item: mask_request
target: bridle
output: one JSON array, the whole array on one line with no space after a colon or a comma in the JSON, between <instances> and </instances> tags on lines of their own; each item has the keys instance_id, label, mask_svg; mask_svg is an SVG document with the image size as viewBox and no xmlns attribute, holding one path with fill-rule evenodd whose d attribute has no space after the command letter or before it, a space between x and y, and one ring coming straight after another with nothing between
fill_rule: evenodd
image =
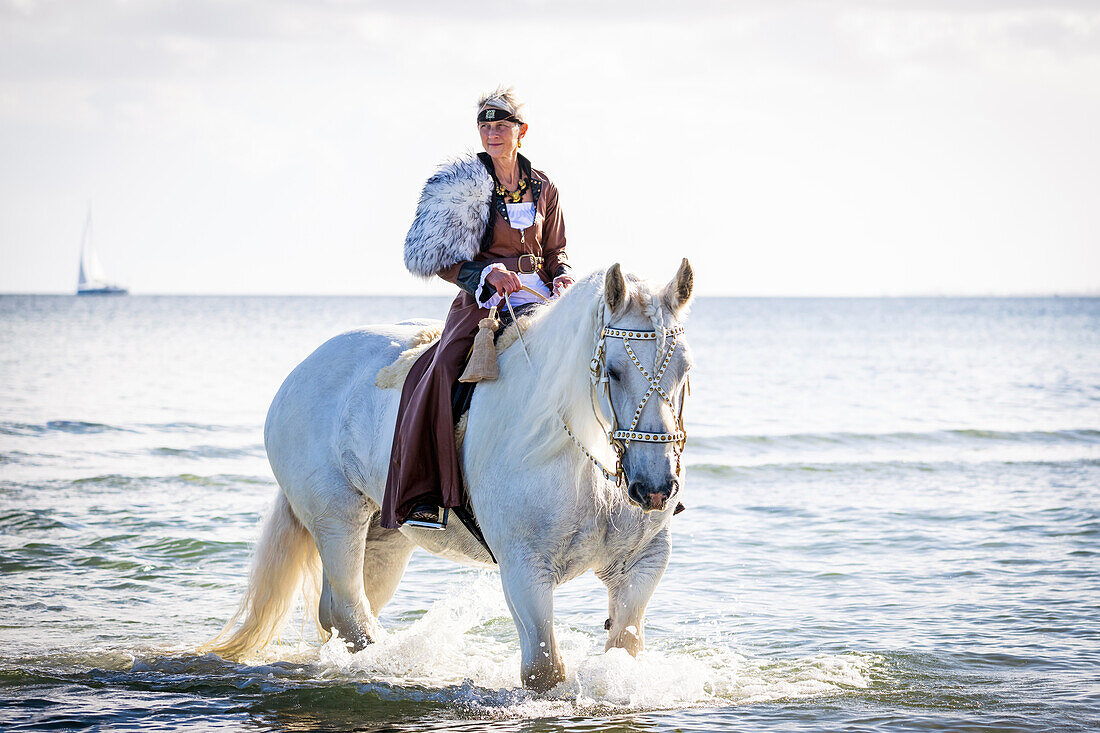
<instances>
[{"instance_id":1,"label":"bridle","mask_svg":"<svg viewBox=\"0 0 1100 733\"><path fill-rule=\"evenodd\" d=\"M659 349L654 361L652 374L645 368L631 347L631 341L658 341L658 334L655 330L621 329L608 326L603 327L589 366L592 385L593 410L601 426L608 426L607 439L616 454L615 471L609 471L587 450L563 419L563 426L572 440L607 479L621 486L624 479L622 460L627 446L633 441L648 443L673 443L677 477L681 472L681 457L687 438L683 423L683 407L686 396L690 394L690 384L688 378L680 391L678 408L660 383L678 345L676 337L685 333L682 324L661 330L667 349L663 357ZM611 398L609 373L607 368L605 344L608 338L621 339L629 358L649 384L632 417L629 428L621 429ZM676 423L674 432L648 432L636 430L644 408L655 391L674 412Z\"/></svg>"}]
</instances>

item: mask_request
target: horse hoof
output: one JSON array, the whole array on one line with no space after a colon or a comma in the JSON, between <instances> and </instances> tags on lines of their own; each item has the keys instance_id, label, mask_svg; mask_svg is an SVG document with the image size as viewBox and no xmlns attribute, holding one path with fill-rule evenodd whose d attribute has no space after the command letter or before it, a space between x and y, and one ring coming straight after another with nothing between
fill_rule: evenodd
<instances>
[{"instance_id":1,"label":"horse hoof","mask_svg":"<svg viewBox=\"0 0 1100 733\"><path fill-rule=\"evenodd\" d=\"M545 666L533 671L525 676L523 683L525 687L539 693L544 693L552 689L562 682L566 681L564 667L558 664Z\"/></svg>"},{"instance_id":2,"label":"horse hoof","mask_svg":"<svg viewBox=\"0 0 1100 733\"><path fill-rule=\"evenodd\" d=\"M346 647L350 653L356 653L361 651L375 642L368 636L363 637L360 637L354 640L350 640L345 642Z\"/></svg>"},{"instance_id":3,"label":"horse hoof","mask_svg":"<svg viewBox=\"0 0 1100 733\"><path fill-rule=\"evenodd\" d=\"M612 623L610 618L607 618L604 623L604 629L609 631L611 629L611 625Z\"/></svg>"},{"instance_id":4,"label":"horse hoof","mask_svg":"<svg viewBox=\"0 0 1100 733\"><path fill-rule=\"evenodd\" d=\"M345 647L351 653L356 653L373 644L374 640L370 634L364 631L350 631L346 634L340 633L337 628L333 628L330 633L339 636Z\"/></svg>"}]
</instances>

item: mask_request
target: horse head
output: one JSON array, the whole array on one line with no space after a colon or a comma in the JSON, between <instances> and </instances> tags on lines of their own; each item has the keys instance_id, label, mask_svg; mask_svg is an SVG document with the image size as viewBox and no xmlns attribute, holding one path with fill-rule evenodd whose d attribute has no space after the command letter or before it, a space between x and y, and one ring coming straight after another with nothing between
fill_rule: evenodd
<instances>
[{"instance_id":1,"label":"horse head","mask_svg":"<svg viewBox=\"0 0 1100 733\"><path fill-rule=\"evenodd\" d=\"M607 423L609 439L618 456L621 477L626 486L627 499L647 511L663 511L679 490L683 467L681 459L686 437L682 421L683 403L688 391L688 374L692 361L682 323L692 296L694 271L686 258L671 281L661 289L631 275L624 275L617 263L606 271L602 296L605 313L595 355L590 366L603 420Z\"/></svg>"}]
</instances>

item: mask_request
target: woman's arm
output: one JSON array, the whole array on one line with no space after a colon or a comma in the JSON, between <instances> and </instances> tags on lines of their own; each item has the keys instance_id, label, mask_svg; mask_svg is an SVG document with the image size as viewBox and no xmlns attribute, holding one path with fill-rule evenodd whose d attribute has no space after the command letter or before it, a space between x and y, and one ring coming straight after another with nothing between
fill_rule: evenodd
<instances>
[{"instance_id":1,"label":"woman's arm","mask_svg":"<svg viewBox=\"0 0 1100 733\"><path fill-rule=\"evenodd\" d=\"M565 249L566 243L564 228L564 222L559 202L557 186L549 185L545 194L546 198L546 206L543 227L543 235L542 248L546 270L554 280L555 286L567 287L573 284L571 269Z\"/></svg>"},{"instance_id":2,"label":"woman's arm","mask_svg":"<svg viewBox=\"0 0 1100 733\"><path fill-rule=\"evenodd\" d=\"M464 261L438 271L437 275L446 281L459 287L472 295L476 295L475 291L480 281L482 271L486 264L470 261Z\"/></svg>"},{"instance_id":3,"label":"woman's arm","mask_svg":"<svg viewBox=\"0 0 1100 733\"><path fill-rule=\"evenodd\" d=\"M492 295L494 291L498 294L517 292L520 288L521 283L515 274L503 269L490 271L481 277L488 263L465 261L443 269L436 274L444 280L456 285L470 294L480 303L488 300Z\"/></svg>"},{"instance_id":4,"label":"woman's arm","mask_svg":"<svg viewBox=\"0 0 1100 733\"><path fill-rule=\"evenodd\" d=\"M542 247L546 271L554 278L564 275L570 274L570 267L565 249L566 241L563 218L559 202L558 192L556 186L550 185L545 192L546 204L543 226L543 234Z\"/></svg>"}]
</instances>

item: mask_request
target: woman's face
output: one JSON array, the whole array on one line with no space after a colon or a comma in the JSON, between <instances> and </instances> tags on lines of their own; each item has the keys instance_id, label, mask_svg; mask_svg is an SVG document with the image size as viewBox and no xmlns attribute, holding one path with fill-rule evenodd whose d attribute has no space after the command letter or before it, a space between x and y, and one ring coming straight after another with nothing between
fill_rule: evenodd
<instances>
[{"instance_id":1,"label":"woman's face","mask_svg":"<svg viewBox=\"0 0 1100 733\"><path fill-rule=\"evenodd\" d=\"M519 141L526 133L528 125L509 121L485 121L478 124L479 133L484 150L493 158L508 157L512 156L518 148Z\"/></svg>"}]
</instances>

